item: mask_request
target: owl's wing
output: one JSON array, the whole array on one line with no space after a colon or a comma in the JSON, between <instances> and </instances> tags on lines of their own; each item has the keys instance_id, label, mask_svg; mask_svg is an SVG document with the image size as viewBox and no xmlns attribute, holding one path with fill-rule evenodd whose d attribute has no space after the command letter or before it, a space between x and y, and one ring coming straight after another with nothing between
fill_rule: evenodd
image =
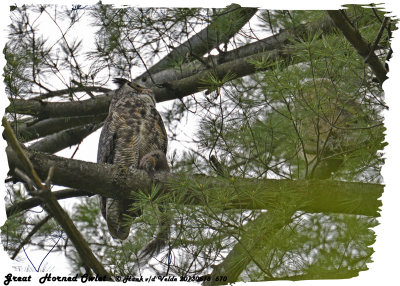
<instances>
[{"instance_id":1,"label":"owl's wing","mask_svg":"<svg viewBox=\"0 0 400 286\"><path fill-rule=\"evenodd\" d=\"M113 164L114 162L115 150L115 146L117 135L115 131L110 128L110 122L107 117L100 136L98 148L97 161L99 163L106 163Z\"/></svg>"},{"instance_id":2,"label":"owl's wing","mask_svg":"<svg viewBox=\"0 0 400 286\"><path fill-rule=\"evenodd\" d=\"M110 122L108 118L107 118L104 125L100 136L98 148L97 161L99 163L107 163L112 164L114 160L115 152L116 133L111 130L110 126ZM100 207L102 215L106 220L106 206L107 198L100 195Z\"/></svg>"},{"instance_id":3,"label":"owl's wing","mask_svg":"<svg viewBox=\"0 0 400 286\"><path fill-rule=\"evenodd\" d=\"M154 151L158 149L165 153L166 155L167 151L168 139L166 129L161 116L154 106L150 112L150 116L152 117L154 121L153 125L154 129L152 130L155 137L152 138L153 142L155 143L157 147Z\"/></svg>"}]
</instances>

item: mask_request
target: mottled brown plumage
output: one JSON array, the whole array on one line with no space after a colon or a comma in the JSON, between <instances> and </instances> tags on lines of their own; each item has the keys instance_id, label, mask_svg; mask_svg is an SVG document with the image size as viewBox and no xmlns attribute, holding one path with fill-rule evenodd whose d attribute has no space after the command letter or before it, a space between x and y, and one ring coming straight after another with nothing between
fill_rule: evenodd
<instances>
[{"instance_id":1,"label":"mottled brown plumage","mask_svg":"<svg viewBox=\"0 0 400 286\"><path fill-rule=\"evenodd\" d=\"M163 155L164 159L167 149L167 134L161 117L155 107L155 99L151 89L146 89L132 82L122 79L116 79L115 82L121 86L115 93L110 104L109 113L100 136L97 160L100 163L106 163L113 164L123 168L139 168L139 164L142 158L147 154L156 151ZM135 216L139 216L140 212L134 213L129 213L128 209L132 202L127 198L122 200L116 200L100 196L101 213L106 220L111 235L122 240L128 237L130 228L130 224L125 215Z\"/></svg>"}]
</instances>

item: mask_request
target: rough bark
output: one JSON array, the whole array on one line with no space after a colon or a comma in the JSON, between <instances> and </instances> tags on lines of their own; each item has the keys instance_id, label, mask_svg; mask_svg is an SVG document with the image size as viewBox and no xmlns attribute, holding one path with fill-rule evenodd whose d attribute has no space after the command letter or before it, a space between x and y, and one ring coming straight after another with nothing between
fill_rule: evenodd
<instances>
[{"instance_id":1,"label":"rough bark","mask_svg":"<svg viewBox=\"0 0 400 286\"><path fill-rule=\"evenodd\" d=\"M229 190L236 195L231 196L226 204L221 204L220 208L255 209L268 209L276 207L276 202L285 199L296 205L296 209L308 212L343 213L373 216L379 216L379 208L381 204L379 198L383 191L383 186L378 184L356 183L322 180L281 180L265 179L261 180L243 179L235 179L234 183L229 179L200 176L185 178L196 185L202 185L207 196L206 202L202 191L198 196L196 190L189 194L190 200L187 204L205 204L210 201L220 201L219 193L211 190L216 188L224 189L227 194ZM54 184L82 190L87 192L117 199L122 199L128 197L131 191L141 190L145 191L151 189L153 181L144 170L122 170L115 166L107 164L98 164L63 158L34 151L27 150L26 152L36 171L42 177L46 175L50 167L54 166L54 174L51 180ZM174 190L173 184L184 179L170 173L160 173L155 175L154 179L156 183L160 184L162 191L169 192ZM6 148L11 174L16 167L21 168L21 164L12 149Z\"/></svg>"}]
</instances>

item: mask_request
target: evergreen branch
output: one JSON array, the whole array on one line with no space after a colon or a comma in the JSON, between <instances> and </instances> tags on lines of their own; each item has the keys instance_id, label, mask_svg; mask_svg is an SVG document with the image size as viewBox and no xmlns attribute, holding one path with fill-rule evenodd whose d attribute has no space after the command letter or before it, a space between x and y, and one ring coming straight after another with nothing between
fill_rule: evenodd
<instances>
[{"instance_id":1,"label":"evergreen branch","mask_svg":"<svg viewBox=\"0 0 400 286\"><path fill-rule=\"evenodd\" d=\"M384 190L382 185L367 183L355 183L326 180L301 180L247 179L235 178L235 194L224 207L228 209L270 209L276 206L275 202L280 201L283 197L295 202L297 209L307 212L342 213L367 215L372 216L379 216L379 208L382 203L378 200ZM130 196L131 190L151 190L152 180L144 170L121 170L110 164L99 164L64 158L35 151L27 150L26 153L41 176L47 176L47 170L53 165L54 173L52 180L54 184L84 190L88 192L116 199L122 199ZM216 187L227 192L232 188L232 180L202 176L192 176L186 179L188 184L201 185L204 190L211 190L207 194L207 201L220 201ZM173 174L164 172L155 174L154 179L161 187L161 193L174 192L174 184L182 185L182 179ZM11 148L6 148L11 174L15 168L22 165L15 152ZM185 195L190 199L188 203L197 205L205 203L203 196L195 192Z\"/></svg>"},{"instance_id":2,"label":"evergreen branch","mask_svg":"<svg viewBox=\"0 0 400 286\"><path fill-rule=\"evenodd\" d=\"M287 280L291 281L310 280L332 279L347 279L355 277L359 275L360 270L354 270L340 269L340 271L339 272L336 268L331 270L323 270L325 271L320 270L319 273L313 272L315 273L308 273L301 275L295 275L276 278L270 277L272 278L265 278L264 282L265 281L270 281Z\"/></svg>"},{"instance_id":3,"label":"evergreen branch","mask_svg":"<svg viewBox=\"0 0 400 286\"><path fill-rule=\"evenodd\" d=\"M331 10L327 12L335 24L338 29L342 32L345 37L351 44L370 67L377 78L381 85L387 78L387 71L382 63L376 55L371 49L370 45L361 35L358 30L354 28L340 11Z\"/></svg>"},{"instance_id":4,"label":"evergreen branch","mask_svg":"<svg viewBox=\"0 0 400 286\"><path fill-rule=\"evenodd\" d=\"M266 251L260 251L260 249L269 248L268 242L285 226L291 222L291 217L294 212L293 206L287 206L285 205L261 214L253 221L246 224L241 232L241 237L236 239L238 241L221 263L213 267L214 271L210 274L211 278L210 282L205 282L204 285L225 285L229 283L237 282L239 276L251 261L257 265L257 254L265 255ZM227 280L223 281L215 279L220 276L226 276ZM258 267L262 270L263 270L263 267Z\"/></svg>"},{"instance_id":5,"label":"evergreen branch","mask_svg":"<svg viewBox=\"0 0 400 286\"><path fill-rule=\"evenodd\" d=\"M51 215L47 215L47 216L37 223L34 227L30 232L18 246L11 257L12 260L14 260L16 256L17 256L19 252L26 244L30 242L30 240L35 233L52 217Z\"/></svg>"}]
</instances>

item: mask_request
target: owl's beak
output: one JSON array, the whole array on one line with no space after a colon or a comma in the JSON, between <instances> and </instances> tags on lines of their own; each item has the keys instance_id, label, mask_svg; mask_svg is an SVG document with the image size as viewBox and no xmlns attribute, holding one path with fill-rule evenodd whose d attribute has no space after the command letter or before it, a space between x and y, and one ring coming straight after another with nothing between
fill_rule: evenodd
<instances>
[{"instance_id":1,"label":"owl's beak","mask_svg":"<svg viewBox=\"0 0 400 286\"><path fill-rule=\"evenodd\" d=\"M133 82L128 82L128 85L134 89L139 93L140 93L144 90L146 89L146 88L137 84Z\"/></svg>"}]
</instances>

